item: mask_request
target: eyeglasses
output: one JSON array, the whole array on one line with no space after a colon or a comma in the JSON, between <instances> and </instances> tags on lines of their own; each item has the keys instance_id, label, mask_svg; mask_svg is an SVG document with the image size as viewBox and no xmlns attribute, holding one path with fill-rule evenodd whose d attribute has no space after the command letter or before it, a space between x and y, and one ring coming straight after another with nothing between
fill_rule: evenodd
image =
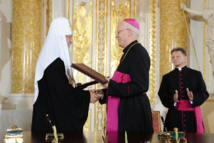
<instances>
[{"instance_id":1,"label":"eyeglasses","mask_svg":"<svg viewBox=\"0 0 214 143\"><path fill-rule=\"evenodd\" d=\"M128 29L122 29L124 30L117 31L117 35L119 35L120 32L127 30L130 30Z\"/></svg>"},{"instance_id":2,"label":"eyeglasses","mask_svg":"<svg viewBox=\"0 0 214 143\"><path fill-rule=\"evenodd\" d=\"M67 38L72 39L72 35L68 35L70 36L66 35L66 37L69 37Z\"/></svg>"}]
</instances>

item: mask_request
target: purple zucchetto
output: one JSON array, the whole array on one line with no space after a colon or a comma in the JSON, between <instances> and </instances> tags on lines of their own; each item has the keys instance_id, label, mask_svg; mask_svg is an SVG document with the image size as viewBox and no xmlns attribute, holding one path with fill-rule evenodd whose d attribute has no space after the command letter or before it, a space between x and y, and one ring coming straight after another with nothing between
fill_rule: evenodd
<instances>
[{"instance_id":1,"label":"purple zucchetto","mask_svg":"<svg viewBox=\"0 0 214 143\"><path fill-rule=\"evenodd\" d=\"M129 18L122 20L130 24L139 30L139 24L138 23L135 19Z\"/></svg>"}]
</instances>

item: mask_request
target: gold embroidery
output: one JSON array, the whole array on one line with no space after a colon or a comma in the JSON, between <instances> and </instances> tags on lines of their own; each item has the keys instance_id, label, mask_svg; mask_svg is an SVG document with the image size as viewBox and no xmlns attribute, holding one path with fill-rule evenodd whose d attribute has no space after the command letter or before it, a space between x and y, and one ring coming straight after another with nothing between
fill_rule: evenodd
<instances>
[{"instance_id":1,"label":"gold embroidery","mask_svg":"<svg viewBox=\"0 0 214 143\"><path fill-rule=\"evenodd\" d=\"M134 45L138 44L139 43L136 43L132 44L124 56L121 60L121 62L124 60L129 51Z\"/></svg>"}]
</instances>

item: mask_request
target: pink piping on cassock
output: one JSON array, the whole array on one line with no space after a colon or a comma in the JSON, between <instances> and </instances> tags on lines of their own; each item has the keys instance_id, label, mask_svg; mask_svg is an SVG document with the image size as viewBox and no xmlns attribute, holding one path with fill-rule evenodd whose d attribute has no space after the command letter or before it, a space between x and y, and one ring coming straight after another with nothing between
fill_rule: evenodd
<instances>
[{"instance_id":1,"label":"pink piping on cassock","mask_svg":"<svg viewBox=\"0 0 214 143\"><path fill-rule=\"evenodd\" d=\"M120 101L120 98L118 97L108 96L107 109L107 131L118 131L118 109ZM125 74L117 71L115 71L114 76L113 74L112 80L118 83L123 83L130 82L131 80L131 79L129 74Z\"/></svg>"},{"instance_id":2,"label":"pink piping on cassock","mask_svg":"<svg viewBox=\"0 0 214 143\"><path fill-rule=\"evenodd\" d=\"M204 97L205 95L205 99L206 101L206 96L203 92Z\"/></svg>"}]
</instances>

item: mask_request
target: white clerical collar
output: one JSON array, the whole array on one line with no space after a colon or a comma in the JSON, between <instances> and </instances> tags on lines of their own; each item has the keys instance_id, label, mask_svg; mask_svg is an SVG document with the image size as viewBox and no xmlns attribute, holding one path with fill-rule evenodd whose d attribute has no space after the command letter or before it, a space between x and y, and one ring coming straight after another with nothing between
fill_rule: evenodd
<instances>
[{"instance_id":1,"label":"white clerical collar","mask_svg":"<svg viewBox=\"0 0 214 143\"><path fill-rule=\"evenodd\" d=\"M183 67L185 67L185 66L182 67L177 67L179 71L181 71Z\"/></svg>"}]
</instances>

